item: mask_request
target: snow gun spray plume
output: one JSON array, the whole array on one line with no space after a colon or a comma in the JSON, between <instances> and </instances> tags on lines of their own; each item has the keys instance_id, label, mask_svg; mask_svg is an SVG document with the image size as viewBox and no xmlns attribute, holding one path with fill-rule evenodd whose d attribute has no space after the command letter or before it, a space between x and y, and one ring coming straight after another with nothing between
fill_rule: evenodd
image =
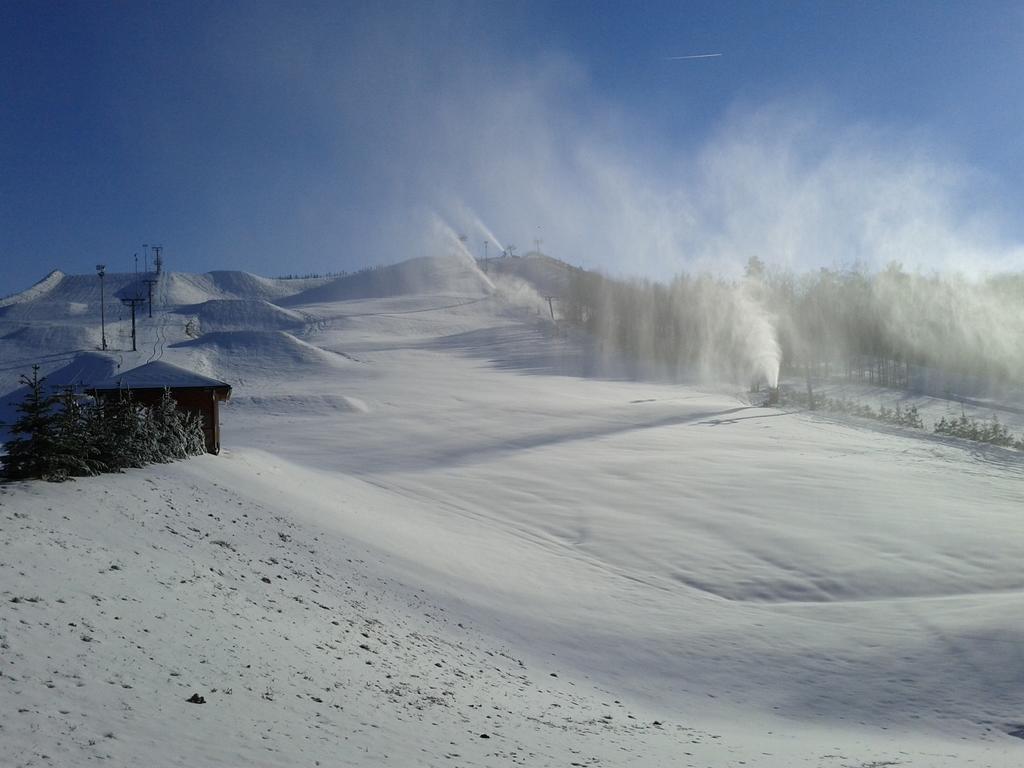
<instances>
[{"instance_id":1,"label":"snow gun spray plume","mask_svg":"<svg viewBox=\"0 0 1024 768\"><path fill-rule=\"evenodd\" d=\"M479 268L475 259L468 249L465 237L460 235L438 214L434 213L431 219L431 234L434 247L446 255L461 260L469 267L478 273L491 290L495 290L494 284Z\"/></svg>"},{"instance_id":2,"label":"snow gun spray plume","mask_svg":"<svg viewBox=\"0 0 1024 768\"><path fill-rule=\"evenodd\" d=\"M736 325L741 339L740 350L742 355L748 362L753 381L766 383L769 392L768 403L778 403L778 383L782 352L779 342L774 318L764 308L765 297L762 284L758 279L748 277L739 286L735 293L735 316L733 321Z\"/></svg>"}]
</instances>

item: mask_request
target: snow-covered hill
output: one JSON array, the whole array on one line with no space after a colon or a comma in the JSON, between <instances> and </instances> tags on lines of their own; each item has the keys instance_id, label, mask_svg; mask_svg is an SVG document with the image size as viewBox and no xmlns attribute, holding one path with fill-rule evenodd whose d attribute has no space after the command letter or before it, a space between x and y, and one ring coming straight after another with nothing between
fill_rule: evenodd
<instances>
[{"instance_id":1,"label":"snow-covered hill","mask_svg":"<svg viewBox=\"0 0 1024 768\"><path fill-rule=\"evenodd\" d=\"M33 361L60 381L90 381L159 358L232 382L234 397L223 413L223 455L57 485L0 484L0 764L72 766L103 758L117 765L349 765L1012 766L1024 760L1024 641L1018 617L1024 607L1023 455L889 427L749 405L741 394L618 377L616 362L582 341L556 332L507 272L545 292L557 287L561 268L541 262L483 273L465 260L426 260L339 279L275 281L240 273L163 276L151 318L139 319L139 351L125 351L125 317L111 314L109 353L100 352L97 278L55 277L0 307L0 396L8 400ZM131 276L108 276L108 296L134 289Z\"/></svg>"}]
</instances>

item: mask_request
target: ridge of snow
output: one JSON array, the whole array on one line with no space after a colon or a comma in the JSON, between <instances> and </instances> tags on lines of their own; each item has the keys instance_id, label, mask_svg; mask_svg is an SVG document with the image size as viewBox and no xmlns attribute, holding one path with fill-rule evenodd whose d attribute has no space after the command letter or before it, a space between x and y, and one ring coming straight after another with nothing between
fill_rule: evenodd
<instances>
[{"instance_id":1,"label":"ridge of snow","mask_svg":"<svg viewBox=\"0 0 1024 768\"><path fill-rule=\"evenodd\" d=\"M228 380L257 375L267 378L279 378L294 385L299 374L307 375L320 371L331 372L351 363L344 356L325 350L301 340L286 331L276 330L243 330L205 333L198 338L175 343L169 349L184 354L191 367Z\"/></svg>"},{"instance_id":2,"label":"ridge of snow","mask_svg":"<svg viewBox=\"0 0 1024 768\"><path fill-rule=\"evenodd\" d=\"M56 268L43 278L29 288L2 298L0 298L0 308L17 303L28 301L39 298L44 295L58 285L65 276L65 274Z\"/></svg>"},{"instance_id":3,"label":"ridge of snow","mask_svg":"<svg viewBox=\"0 0 1024 768\"><path fill-rule=\"evenodd\" d=\"M302 325L305 321L304 316L297 312L280 307L263 299L211 299L191 309L195 314L203 331L254 330L282 330Z\"/></svg>"},{"instance_id":4,"label":"ridge of snow","mask_svg":"<svg viewBox=\"0 0 1024 768\"><path fill-rule=\"evenodd\" d=\"M391 265L383 266L332 279L323 285L311 288L283 299L280 303L284 306L344 301L354 299L384 298L410 294L439 294L457 296L482 296L493 292L494 286L471 260L459 257L419 257Z\"/></svg>"}]
</instances>

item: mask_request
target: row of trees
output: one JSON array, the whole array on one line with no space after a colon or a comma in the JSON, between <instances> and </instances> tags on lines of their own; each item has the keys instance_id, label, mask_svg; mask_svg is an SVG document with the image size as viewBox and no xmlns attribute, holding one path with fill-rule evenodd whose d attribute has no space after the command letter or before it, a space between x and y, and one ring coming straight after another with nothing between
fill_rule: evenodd
<instances>
[{"instance_id":1,"label":"row of trees","mask_svg":"<svg viewBox=\"0 0 1024 768\"><path fill-rule=\"evenodd\" d=\"M1024 450L1024 437L1015 438L1006 425L999 422L998 418L994 413L990 421L981 421L967 417L964 413L958 418L952 419L941 418L934 426L934 433L948 435L985 443Z\"/></svg>"},{"instance_id":2,"label":"row of trees","mask_svg":"<svg viewBox=\"0 0 1024 768\"><path fill-rule=\"evenodd\" d=\"M348 271L343 270L339 271L331 271L320 273L290 273L277 276L278 280L293 280L310 279L331 278L344 277L349 275Z\"/></svg>"},{"instance_id":3,"label":"row of trees","mask_svg":"<svg viewBox=\"0 0 1024 768\"><path fill-rule=\"evenodd\" d=\"M201 421L197 414L181 411L167 390L155 406L149 407L135 402L129 390L103 401L85 400L68 390L56 393L48 389L35 365L31 377L23 375L19 381L28 388L25 397L17 407L19 417L10 429L15 435L6 445L6 455L0 457L4 474L11 479L34 478L59 481L75 476L86 476L154 463L171 461L205 453L205 444Z\"/></svg>"},{"instance_id":4,"label":"row of trees","mask_svg":"<svg viewBox=\"0 0 1024 768\"><path fill-rule=\"evenodd\" d=\"M794 405L811 409L856 416L861 418L870 419L883 423L924 430L925 426L916 404L905 408L898 402L892 410L881 404L877 411L869 404L844 397L835 398L819 395L807 394L799 390L784 389L780 394L779 403L783 405Z\"/></svg>"},{"instance_id":5,"label":"row of trees","mask_svg":"<svg viewBox=\"0 0 1024 768\"><path fill-rule=\"evenodd\" d=\"M818 395L808 395L799 390L787 390L782 391L780 403L800 406L828 412L846 414L894 425L916 429L927 429L915 404L904 409L898 402L892 410L881 404L878 410L873 409L870 405L843 397L835 398ZM1001 423L995 413L989 420L981 420L969 417L963 413L958 417L942 417L933 424L932 430L935 434L955 437L1024 451L1024 436L1019 438L1013 435L1007 426Z\"/></svg>"}]
</instances>

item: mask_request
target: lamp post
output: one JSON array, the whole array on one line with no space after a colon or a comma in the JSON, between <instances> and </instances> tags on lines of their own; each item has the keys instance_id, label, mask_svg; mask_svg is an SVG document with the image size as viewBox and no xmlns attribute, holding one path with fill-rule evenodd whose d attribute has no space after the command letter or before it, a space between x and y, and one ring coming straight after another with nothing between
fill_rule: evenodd
<instances>
[{"instance_id":1,"label":"lamp post","mask_svg":"<svg viewBox=\"0 0 1024 768\"><path fill-rule=\"evenodd\" d=\"M105 305L104 288L105 264L96 264L96 270L100 280L101 294L101 346L102 350L107 350L107 344L105 334Z\"/></svg>"}]
</instances>

